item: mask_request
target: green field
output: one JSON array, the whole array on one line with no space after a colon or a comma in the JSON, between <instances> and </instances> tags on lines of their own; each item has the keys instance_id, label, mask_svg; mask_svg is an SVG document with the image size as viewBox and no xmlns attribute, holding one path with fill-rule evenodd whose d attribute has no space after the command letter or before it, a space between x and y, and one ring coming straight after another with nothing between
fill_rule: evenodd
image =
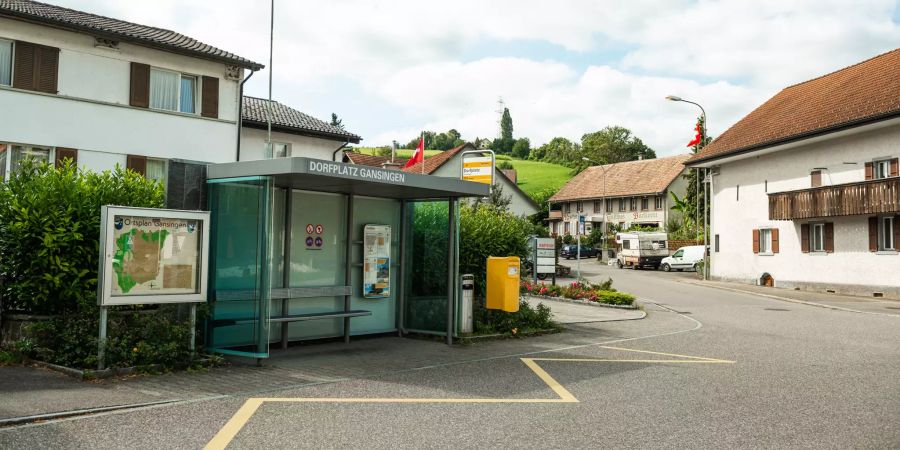
<instances>
[{"instance_id":1,"label":"green field","mask_svg":"<svg viewBox=\"0 0 900 450\"><path fill-rule=\"evenodd\" d=\"M358 153L369 155L376 155L377 148L367 147L354 147L353 150ZM411 158L414 152L414 149L398 149L396 152L396 158ZM427 158L436 155L442 152L439 150L425 150L425 157Z\"/></svg>"},{"instance_id":2,"label":"green field","mask_svg":"<svg viewBox=\"0 0 900 450\"><path fill-rule=\"evenodd\" d=\"M538 193L551 189L555 192L567 182L572 177L570 168L555 164L537 161L509 159L513 166L517 171L518 185L523 191L533 197Z\"/></svg>"}]
</instances>

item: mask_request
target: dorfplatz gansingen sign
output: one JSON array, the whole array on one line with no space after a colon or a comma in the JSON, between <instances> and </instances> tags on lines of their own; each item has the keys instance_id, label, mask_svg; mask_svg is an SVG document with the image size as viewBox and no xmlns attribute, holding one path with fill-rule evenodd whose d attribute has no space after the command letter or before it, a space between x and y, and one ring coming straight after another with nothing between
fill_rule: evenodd
<instances>
[{"instance_id":1,"label":"dorfplatz gansingen sign","mask_svg":"<svg viewBox=\"0 0 900 450\"><path fill-rule=\"evenodd\" d=\"M207 272L206 268L209 243L209 212L107 206L103 206L101 212L100 260L98 287L98 302L99 306L206 302Z\"/></svg>"},{"instance_id":2,"label":"dorfplatz gansingen sign","mask_svg":"<svg viewBox=\"0 0 900 450\"><path fill-rule=\"evenodd\" d=\"M315 160L308 160L308 173L340 176L362 180L371 181L388 182L401 184L405 182L405 173L399 171L380 169L366 166L356 165L340 164L332 162Z\"/></svg>"}]
</instances>

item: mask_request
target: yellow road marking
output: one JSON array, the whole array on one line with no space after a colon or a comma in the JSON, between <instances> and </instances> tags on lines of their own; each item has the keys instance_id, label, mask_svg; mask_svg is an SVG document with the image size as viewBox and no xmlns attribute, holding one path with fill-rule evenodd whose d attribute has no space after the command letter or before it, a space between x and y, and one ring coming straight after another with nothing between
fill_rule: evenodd
<instances>
[{"instance_id":1,"label":"yellow road marking","mask_svg":"<svg viewBox=\"0 0 900 450\"><path fill-rule=\"evenodd\" d=\"M579 403L578 399L538 365L536 361L565 362L639 363L714 364L731 364L735 361L623 348L606 346L601 346L606 349L678 357L687 359L644 359L638 360L582 358L519 358L522 362L534 372L559 398L526 399L508 398L359 398L328 398L320 397L298 398L250 398L245 403L205 447L205 450L225 449L263 403L291 403L295 402L310 403L359 403L414 404L434 403L441 404L540 404L563 403Z\"/></svg>"}]
</instances>

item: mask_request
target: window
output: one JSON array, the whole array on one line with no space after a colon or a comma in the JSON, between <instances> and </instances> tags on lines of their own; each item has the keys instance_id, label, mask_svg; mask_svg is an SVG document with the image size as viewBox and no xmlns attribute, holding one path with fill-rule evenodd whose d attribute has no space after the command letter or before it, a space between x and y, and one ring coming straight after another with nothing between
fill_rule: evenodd
<instances>
[{"instance_id":1,"label":"window","mask_svg":"<svg viewBox=\"0 0 900 450\"><path fill-rule=\"evenodd\" d=\"M146 162L146 170L145 177L148 179L156 180L165 185L167 176L167 167L166 160L162 159L154 159L148 158Z\"/></svg>"},{"instance_id":2,"label":"window","mask_svg":"<svg viewBox=\"0 0 900 450\"><path fill-rule=\"evenodd\" d=\"M571 203L565 203L564 206L565 213L567 214L571 212Z\"/></svg>"},{"instance_id":3,"label":"window","mask_svg":"<svg viewBox=\"0 0 900 450\"><path fill-rule=\"evenodd\" d=\"M882 160L880 161L876 161L873 163L874 167L874 179L882 179L890 177L890 160Z\"/></svg>"},{"instance_id":4,"label":"window","mask_svg":"<svg viewBox=\"0 0 900 450\"><path fill-rule=\"evenodd\" d=\"M649 208L649 198L645 197L644 196L641 200L641 210L648 210Z\"/></svg>"},{"instance_id":5,"label":"window","mask_svg":"<svg viewBox=\"0 0 900 450\"><path fill-rule=\"evenodd\" d=\"M593 210L595 213L598 212L602 211L603 204L602 200L595 200L593 203Z\"/></svg>"},{"instance_id":6,"label":"window","mask_svg":"<svg viewBox=\"0 0 900 450\"><path fill-rule=\"evenodd\" d=\"M272 142L272 146L273 150L266 152L266 158L283 158L291 156L291 145L287 143ZM268 144L266 146L268 149Z\"/></svg>"},{"instance_id":7,"label":"window","mask_svg":"<svg viewBox=\"0 0 900 450\"><path fill-rule=\"evenodd\" d=\"M196 114L196 105L197 77L183 75L179 73L155 68L150 69L150 89L149 108L182 112Z\"/></svg>"},{"instance_id":8,"label":"window","mask_svg":"<svg viewBox=\"0 0 900 450\"><path fill-rule=\"evenodd\" d=\"M622 212L626 211L626 199L622 198L620 199L619 200L619 211Z\"/></svg>"},{"instance_id":9,"label":"window","mask_svg":"<svg viewBox=\"0 0 900 450\"><path fill-rule=\"evenodd\" d=\"M583 210L583 201L578 201L576 205L577 211L578 212L582 212Z\"/></svg>"},{"instance_id":10,"label":"window","mask_svg":"<svg viewBox=\"0 0 900 450\"><path fill-rule=\"evenodd\" d=\"M715 234L714 237L714 244L715 252L719 253L720 243L720 238L719 234Z\"/></svg>"},{"instance_id":11,"label":"window","mask_svg":"<svg viewBox=\"0 0 900 450\"><path fill-rule=\"evenodd\" d=\"M8 179L9 174L16 172L19 168L22 162L27 159L32 159L43 162L51 163L53 154L51 148L38 146L14 144L0 144L0 176L4 180Z\"/></svg>"},{"instance_id":12,"label":"window","mask_svg":"<svg viewBox=\"0 0 900 450\"><path fill-rule=\"evenodd\" d=\"M654 199L654 209L659 210L663 209L663 197L661 196L656 196Z\"/></svg>"},{"instance_id":13,"label":"window","mask_svg":"<svg viewBox=\"0 0 900 450\"><path fill-rule=\"evenodd\" d=\"M894 240L894 217L881 217L879 220L879 245L878 249L881 251L891 251L897 249Z\"/></svg>"},{"instance_id":14,"label":"window","mask_svg":"<svg viewBox=\"0 0 900 450\"><path fill-rule=\"evenodd\" d=\"M566 235L570 234L570 224L569 222L565 222L564 225L564 234L566 234Z\"/></svg>"},{"instance_id":15,"label":"window","mask_svg":"<svg viewBox=\"0 0 900 450\"><path fill-rule=\"evenodd\" d=\"M13 43L10 41L0 40L0 85L4 85L8 86L11 84L13 49Z\"/></svg>"},{"instance_id":16,"label":"window","mask_svg":"<svg viewBox=\"0 0 900 450\"><path fill-rule=\"evenodd\" d=\"M623 244L623 249L630 249L630 240L626 240L628 239L624 240L623 241L622 246Z\"/></svg>"},{"instance_id":17,"label":"window","mask_svg":"<svg viewBox=\"0 0 900 450\"><path fill-rule=\"evenodd\" d=\"M772 229L759 229L759 254L767 254L772 253Z\"/></svg>"},{"instance_id":18,"label":"window","mask_svg":"<svg viewBox=\"0 0 900 450\"><path fill-rule=\"evenodd\" d=\"M610 213L611 212L613 211L613 202L607 199L605 202L606 212Z\"/></svg>"},{"instance_id":19,"label":"window","mask_svg":"<svg viewBox=\"0 0 900 450\"><path fill-rule=\"evenodd\" d=\"M637 199L634 197L633 196L630 200L629 204L630 208L630 209L628 210L633 211L637 210Z\"/></svg>"},{"instance_id":20,"label":"window","mask_svg":"<svg viewBox=\"0 0 900 450\"><path fill-rule=\"evenodd\" d=\"M683 250L678 250L671 256L674 258L679 258L683 257Z\"/></svg>"},{"instance_id":21,"label":"window","mask_svg":"<svg viewBox=\"0 0 900 450\"><path fill-rule=\"evenodd\" d=\"M811 186L813 188L819 187L822 186L822 175L821 170L814 170L810 172Z\"/></svg>"},{"instance_id":22,"label":"window","mask_svg":"<svg viewBox=\"0 0 900 450\"><path fill-rule=\"evenodd\" d=\"M825 224L821 223L817 224L812 224L810 227L810 250L813 252L825 252Z\"/></svg>"}]
</instances>

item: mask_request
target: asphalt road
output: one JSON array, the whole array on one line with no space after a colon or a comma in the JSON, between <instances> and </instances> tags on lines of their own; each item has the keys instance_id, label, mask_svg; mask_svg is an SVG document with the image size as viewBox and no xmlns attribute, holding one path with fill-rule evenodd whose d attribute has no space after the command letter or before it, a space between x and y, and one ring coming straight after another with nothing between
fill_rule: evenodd
<instances>
[{"instance_id":1,"label":"asphalt road","mask_svg":"<svg viewBox=\"0 0 900 450\"><path fill-rule=\"evenodd\" d=\"M599 448L609 447L672 448L720 447L900 448L900 317L878 316L816 307L682 283L679 279L695 275L611 269L583 260L583 274L597 281L612 276L617 289L633 293L646 302L647 318L635 321L576 325L561 335L530 338L529 354L513 354L514 341L487 344L494 355L445 366L438 364L425 368L269 392L253 412L243 406L261 395L235 395L127 412L99 415L0 430L0 448L199 448L218 435L231 448ZM536 371L521 358L539 358Z\"/></svg>"}]
</instances>

